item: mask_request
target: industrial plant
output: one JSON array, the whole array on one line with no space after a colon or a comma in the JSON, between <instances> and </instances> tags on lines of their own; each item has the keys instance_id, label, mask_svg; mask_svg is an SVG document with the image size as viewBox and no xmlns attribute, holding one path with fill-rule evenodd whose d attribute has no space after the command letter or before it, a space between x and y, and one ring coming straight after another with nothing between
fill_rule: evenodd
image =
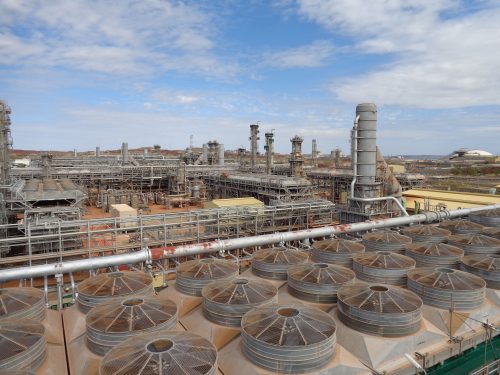
<instances>
[{"instance_id":1,"label":"industrial plant","mask_svg":"<svg viewBox=\"0 0 500 375\"><path fill-rule=\"evenodd\" d=\"M13 149L9 105L0 100L0 374L75 375L234 375L315 374L326 375L499 374L500 365L500 181L498 157L480 150L459 150L442 158L387 157L377 143L378 109L374 103L361 103L353 110L349 153L337 148L319 151L317 140L300 133L290 139L289 153L275 153L275 140L282 135L260 123L250 124L243 140L249 149L225 147L223 136L195 145L192 138L185 150L166 150L160 145L131 149L126 141L109 151L96 144L95 151L24 151Z\"/></svg>"}]
</instances>

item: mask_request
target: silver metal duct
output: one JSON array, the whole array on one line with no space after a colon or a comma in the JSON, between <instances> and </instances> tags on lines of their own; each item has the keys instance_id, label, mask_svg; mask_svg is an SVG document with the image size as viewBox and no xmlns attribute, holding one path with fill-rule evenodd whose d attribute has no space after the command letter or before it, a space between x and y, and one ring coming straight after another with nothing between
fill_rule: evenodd
<instances>
[{"instance_id":1,"label":"silver metal duct","mask_svg":"<svg viewBox=\"0 0 500 375\"><path fill-rule=\"evenodd\" d=\"M35 288L4 288L0 290L0 320L5 319L31 319L40 322L44 320L46 311L45 299L45 295L42 290Z\"/></svg>"},{"instance_id":2,"label":"silver metal duct","mask_svg":"<svg viewBox=\"0 0 500 375\"><path fill-rule=\"evenodd\" d=\"M416 242L406 245L406 253L404 254L414 259L417 267L444 267L458 269L460 264L461 259L464 255L464 251L458 247L443 243L423 242Z\"/></svg>"},{"instance_id":3,"label":"silver metal duct","mask_svg":"<svg viewBox=\"0 0 500 375\"><path fill-rule=\"evenodd\" d=\"M406 236L411 237L413 242L430 242L439 243L446 242L451 233L450 231L445 229L434 226L428 225L415 225L407 228L403 228L402 231Z\"/></svg>"},{"instance_id":4,"label":"silver metal duct","mask_svg":"<svg viewBox=\"0 0 500 375\"><path fill-rule=\"evenodd\" d=\"M477 254L465 256L462 260L461 270L474 274L484 279L488 287L494 289L500 290L500 255L496 254Z\"/></svg>"},{"instance_id":5,"label":"silver metal duct","mask_svg":"<svg viewBox=\"0 0 500 375\"><path fill-rule=\"evenodd\" d=\"M318 309L301 304L292 304L290 305L275 305L257 308L247 313L243 318L241 324L242 331L241 335L244 354L256 365L270 371L277 373L294 374L314 371L328 363L335 354L336 338L336 323L330 315Z\"/></svg>"},{"instance_id":6,"label":"silver metal duct","mask_svg":"<svg viewBox=\"0 0 500 375\"><path fill-rule=\"evenodd\" d=\"M273 161L274 145L273 147L274 141L274 134L271 132L267 132L269 133L265 133L266 143L265 147L266 155L266 173L268 174L272 174L273 168Z\"/></svg>"},{"instance_id":7,"label":"silver metal duct","mask_svg":"<svg viewBox=\"0 0 500 375\"><path fill-rule=\"evenodd\" d=\"M204 316L211 321L224 326L241 327L241 320L245 313L255 308L277 303L278 289L268 281L255 278L235 278L231 280L221 280L212 282L205 286L202 291Z\"/></svg>"},{"instance_id":8,"label":"silver metal duct","mask_svg":"<svg viewBox=\"0 0 500 375\"><path fill-rule=\"evenodd\" d=\"M287 270L291 265L303 263L307 261L309 255L305 252L293 248L283 247L270 247L272 248L262 249L253 254L252 259L252 272L256 275L265 278L283 280L287 280Z\"/></svg>"},{"instance_id":9,"label":"silver metal duct","mask_svg":"<svg viewBox=\"0 0 500 375\"><path fill-rule=\"evenodd\" d=\"M176 267L176 288L180 293L202 297L202 288L214 281L223 279L226 280L239 276L239 269L238 265L230 261L208 258L204 259L198 259L182 263Z\"/></svg>"},{"instance_id":10,"label":"silver metal duct","mask_svg":"<svg viewBox=\"0 0 500 375\"><path fill-rule=\"evenodd\" d=\"M479 308L484 301L486 285L485 281L479 277L469 273L454 269L435 267L425 267L421 268L417 268L408 272L408 289L419 295L422 299L424 304L436 307L441 309L468 310Z\"/></svg>"},{"instance_id":11,"label":"silver metal duct","mask_svg":"<svg viewBox=\"0 0 500 375\"><path fill-rule=\"evenodd\" d=\"M77 285L77 303L80 310L85 313L94 307L104 302L114 299L126 297L134 295L150 295L154 293L153 285L153 279L151 276L141 272L125 271L120 272L104 273L84 280Z\"/></svg>"},{"instance_id":12,"label":"silver metal duct","mask_svg":"<svg viewBox=\"0 0 500 375\"><path fill-rule=\"evenodd\" d=\"M355 274L351 269L336 265L331 265L324 263L305 263L303 264L295 265L288 268L288 276L287 283L290 294L302 300L320 303L337 303L337 291L341 286L352 283L355 278Z\"/></svg>"},{"instance_id":13,"label":"silver metal duct","mask_svg":"<svg viewBox=\"0 0 500 375\"><path fill-rule=\"evenodd\" d=\"M397 253L381 251L369 252L357 254L353 257L353 269L358 279L373 283L378 283L401 286L405 286L407 282L407 272L416 267L416 261L410 257Z\"/></svg>"},{"instance_id":14,"label":"silver metal duct","mask_svg":"<svg viewBox=\"0 0 500 375\"><path fill-rule=\"evenodd\" d=\"M99 375L129 374L140 375L164 375L169 374L198 375L214 375L218 373L217 362L217 351L214 345L208 340L198 335L187 332L169 332L164 331L160 333L146 333L133 337L114 347L102 360Z\"/></svg>"},{"instance_id":15,"label":"silver metal duct","mask_svg":"<svg viewBox=\"0 0 500 375\"><path fill-rule=\"evenodd\" d=\"M352 259L355 254L365 252L365 247L362 243L343 239L325 239L327 240L317 241L313 243L311 252L313 261L339 265L345 267L352 268Z\"/></svg>"},{"instance_id":16,"label":"silver metal duct","mask_svg":"<svg viewBox=\"0 0 500 375\"><path fill-rule=\"evenodd\" d=\"M33 321L21 320L5 320L0 325L0 336L3 340L0 340L0 369L7 370L36 370L44 361L46 357L46 351L45 328L41 323Z\"/></svg>"},{"instance_id":17,"label":"silver metal duct","mask_svg":"<svg viewBox=\"0 0 500 375\"><path fill-rule=\"evenodd\" d=\"M271 234L221 240L213 242L176 246L170 246L150 249L146 248L138 251L123 254L97 257L79 260L4 269L0 273L0 282L33 278L37 277L75 272L115 266L145 262L161 259L220 252L258 246L263 246L321 237L329 237L346 233L361 232L392 227L422 223L426 223L465 216L475 212L500 208L498 205L447 211L431 212L410 216L382 219L364 222L321 227L304 230L275 233ZM0 245L5 240L0 239Z\"/></svg>"},{"instance_id":18,"label":"silver metal duct","mask_svg":"<svg viewBox=\"0 0 500 375\"><path fill-rule=\"evenodd\" d=\"M172 329L177 323L177 306L173 301L157 297L149 296L139 296L116 300L112 300L104 303L90 310L86 317L87 346L93 352L101 356L103 356L116 345L131 337L147 332L151 333L156 331Z\"/></svg>"},{"instance_id":19,"label":"silver metal duct","mask_svg":"<svg viewBox=\"0 0 500 375\"><path fill-rule=\"evenodd\" d=\"M253 124L251 125L250 126L250 141L251 163L251 167L254 169L257 163L258 146L258 142L260 138L258 136L259 132L258 127L259 129L259 124Z\"/></svg>"},{"instance_id":20,"label":"silver metal duct","mask_svg":"<svg viewBox=\"0 0 500 375\"><path fill-rule=\"evenodd\" d=\"M338 314L341 321L352 329L362 332L385 337L399 337L409 335L418 331L420 327L422 316L422 301L419 296L412 292L396 286L371 284L355 284L341 287L338 293Z\"/></svg>"},{"instance_id":21,"label":"silver metal duct","mask_svg":"<svg viewBox=\"0 0 500 375\"><path fill-rule=\"evenodd\" d=\"M413 241L410 237L402 235L396 232L392 231L375 231L363 235L363 243L365 246L367 252L374 251L383 251L394 252L404 254L405 249L405 245L410 243Z\"/></svg>"}]
</instances>

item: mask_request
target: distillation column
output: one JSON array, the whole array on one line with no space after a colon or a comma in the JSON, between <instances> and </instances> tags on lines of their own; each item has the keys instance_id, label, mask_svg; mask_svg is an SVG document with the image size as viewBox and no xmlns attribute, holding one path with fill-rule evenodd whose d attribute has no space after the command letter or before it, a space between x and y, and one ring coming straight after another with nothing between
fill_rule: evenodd
<instances>
[{"instance_id":1,"label":"distillation column","mask_svg":"<svg viewBox=\"0 0 500 375\"><path fill-rule=\"evenodd\" d=\"M123 142L122 145L121 154L122 152L122 164L127 164L129 160L128 149L128 144L127 142Z\"/></svg>"},{"instance_id":2,"label":"distillation column","mask_svg":"<svg viewBox=\"0 0 500 375\"><path fill-rule=\"evenodd\" d=\"M316 139L313 139L312 142L312 146L311 157L312 165L315 169L317 166L317 157L318 153L317 148L317 143Z\"/></svg>"},{"instance_id":3,"label":"distillation column","mask_svg":"<svg viewBox=\"0 0 500 375\"><path fill-rule=\"evenodd\" d=\"M224 145L222 144L218 144L218 165L220 166L224 166L224 162L225 162L224 158L224 154L225 150L224 149Z\"/></svg>"},{"instance_id":4,"label":"distillation column","mask_svg":"<svg viewBox=\"0 0 500 375\"><path fill-rule=\"evenodd\" d=\"M5 185L10 181L10 160L9 151L12 145L12 140L10 130L11 121L10 118L11 108L4 102L0 100L0 184Z\"/></svg>"},{"instance_id":5,"label":"distillation column","mask_svg":"<svg viewBox=\"0 0 500 375\"><path fill-rule=\"evenodd\" d=\"M304 160L302 156L301 148L302 146L303 138L297 135L291 139L292 146L292 150L290 160L290 170L291 176L303 176L303 168Z\"/></svg>"},{"instance_id":6,"label":"distillation column","mask_svg":"<svg viewBox=\"0 0 500 375\"><path fill-rule=\"evenodd\" d=\"M250 136L251 158L251 168L255 168L257 163L258 145L258 140L260 139L258 136L259 132L258 127L259 129L259 124L253 124L251 125L250 126Z\"/></svg>"},{"instance_id":7,"label":"distillation column","mask_svg":"<svg viewBox=\"0 0 500 375\"><path fill-rule=\"evenodd\" d=\"M266 153L266 173L268 174L272 174L273 168L273 155L274 151L273 149L274 137L273 139L274 134L271 132L267 133L265 133L266 143L265 147Z\"/></svg>"}]
</instances>

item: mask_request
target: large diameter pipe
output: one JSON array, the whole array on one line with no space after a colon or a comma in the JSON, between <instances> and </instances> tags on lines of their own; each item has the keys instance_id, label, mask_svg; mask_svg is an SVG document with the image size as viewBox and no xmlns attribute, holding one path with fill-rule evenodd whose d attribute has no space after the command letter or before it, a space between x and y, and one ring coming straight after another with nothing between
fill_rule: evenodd
<instances>
[{"instance_id":1,"label":"large diameter pipe","mask_svg":"<svg viewBox=\"0 0 500 375\"><path fill-rule=\"evenodd\" d=\"M161 259L195 255L233 250L257 246L262 246L292 241L298 241L311 238L334 236L344 233L349 233L389 227L431 222L438 220L455 218L468 215L472 213L486 210L499 209L500 205L487 206L449 211L429 212L422 214L394 218L380 219L358 223L346 224L289 232L280 232L272 234L215 241L190 245L173 246L145 249L132 253L92 258L88 259L27 267L23 267L1 270L0 275L0 282L12 280L25 279L71 272L136 263Z\"/></svg>"},{"instance_id":2,"label":"large diameter pipe","mask_svg":"<svg viewBox=\"0 0 500 375\"><path fill-rule=\"evenodd\" d=\"M357 188L354 196L361 198L373 198L377 197L376 176L376 169L377 163L376 158L377 154L376 145L377 113L377 108L375 104L371 103L363 103L356 106L356 116L359 120L357 128L356 140L356 151L357 155L356 159L357 169Z\"/></svg>"},{"instance_id":3,"label":"large diameter pipe","mask_svg":"<svg viewBox=\"0 0 500 375\"><path fill-rule=\"evenodd\" d=\"M218 165L220 166L224 166L224 156L225 149L224 151L224 146L223 144L219 144L218 147Z\"/></svg>"},{"instance_id":4,"label":"large diameter pipe","mask_svg":"<svg viewBox=\"0 0 500 375\"><path fill-rule=\"evenodd\" d=\"M138 263L150 260L150 252L148 248L137 251L123 254L97 257L90 258L73 261L62 262L24 267L19 267L8 269L4 269L0 271L0 282L13 280L33 278L51 275L64 274L68 273L115 266L121 265Z\"/></svg>"}]
</instances>

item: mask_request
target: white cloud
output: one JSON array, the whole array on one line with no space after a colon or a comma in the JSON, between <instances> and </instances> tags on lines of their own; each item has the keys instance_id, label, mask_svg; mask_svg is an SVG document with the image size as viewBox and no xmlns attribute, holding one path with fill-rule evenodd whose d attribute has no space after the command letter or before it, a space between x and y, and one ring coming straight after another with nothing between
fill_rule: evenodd
<instances>
[{"instance_id":1,"label":"white cloud","mask_svg":"<svg viewBox=\"0 0 500 375\"><path fill-rule=\"evenodd\" d=\"M332 55L335 47L330 43L326 41L317 41L312 44L284 50L269 54L264 58L267 65L279 68L310 68L323 66Z\"/></svg>"},{"instance_id":2,"label":"white cloud","mask_svg":"<svg viewBox=\"0 0 500 375\"><path fill-rule=\"evenodd\" d=\"M145 74L153 70L159 72L171 70L201 74L205 76L229 76L235 72L234 64L225 63L218 58L213 51L215 44L213 40L216 30L211 15L195 5L187 5L181 2L153 0L145 1L126 0L122 1L101 0L93 1L88 0L16 1L0 1L0 46L4 57L5 51L9 52L8 57L0 59L0 65L14 64L35 67L66 67L72 69L102 73L131 74Z\"/></svg>"},{"instance_id":3,"label":"white cloud","mask_svg":"<svg viewBox=\"0 0 500 375\"><path fill-rule=\"evenodd\" d=\"M353 103L368 100L383 104L391 104L427 108L454 108L489 104L500 105L500 55L498 51L500 47L500 6L496 3L483 2L480 10L463 10L464 3L447 0L407 0L382 1L344 0L327 1L320 0L300 0L299 13L335 32L341 32L354 38L358 54L391 54L394 62L381 67L375 67L373 71L333 83L332 90L342 100Z\"/></svg>"}]
</instances>

